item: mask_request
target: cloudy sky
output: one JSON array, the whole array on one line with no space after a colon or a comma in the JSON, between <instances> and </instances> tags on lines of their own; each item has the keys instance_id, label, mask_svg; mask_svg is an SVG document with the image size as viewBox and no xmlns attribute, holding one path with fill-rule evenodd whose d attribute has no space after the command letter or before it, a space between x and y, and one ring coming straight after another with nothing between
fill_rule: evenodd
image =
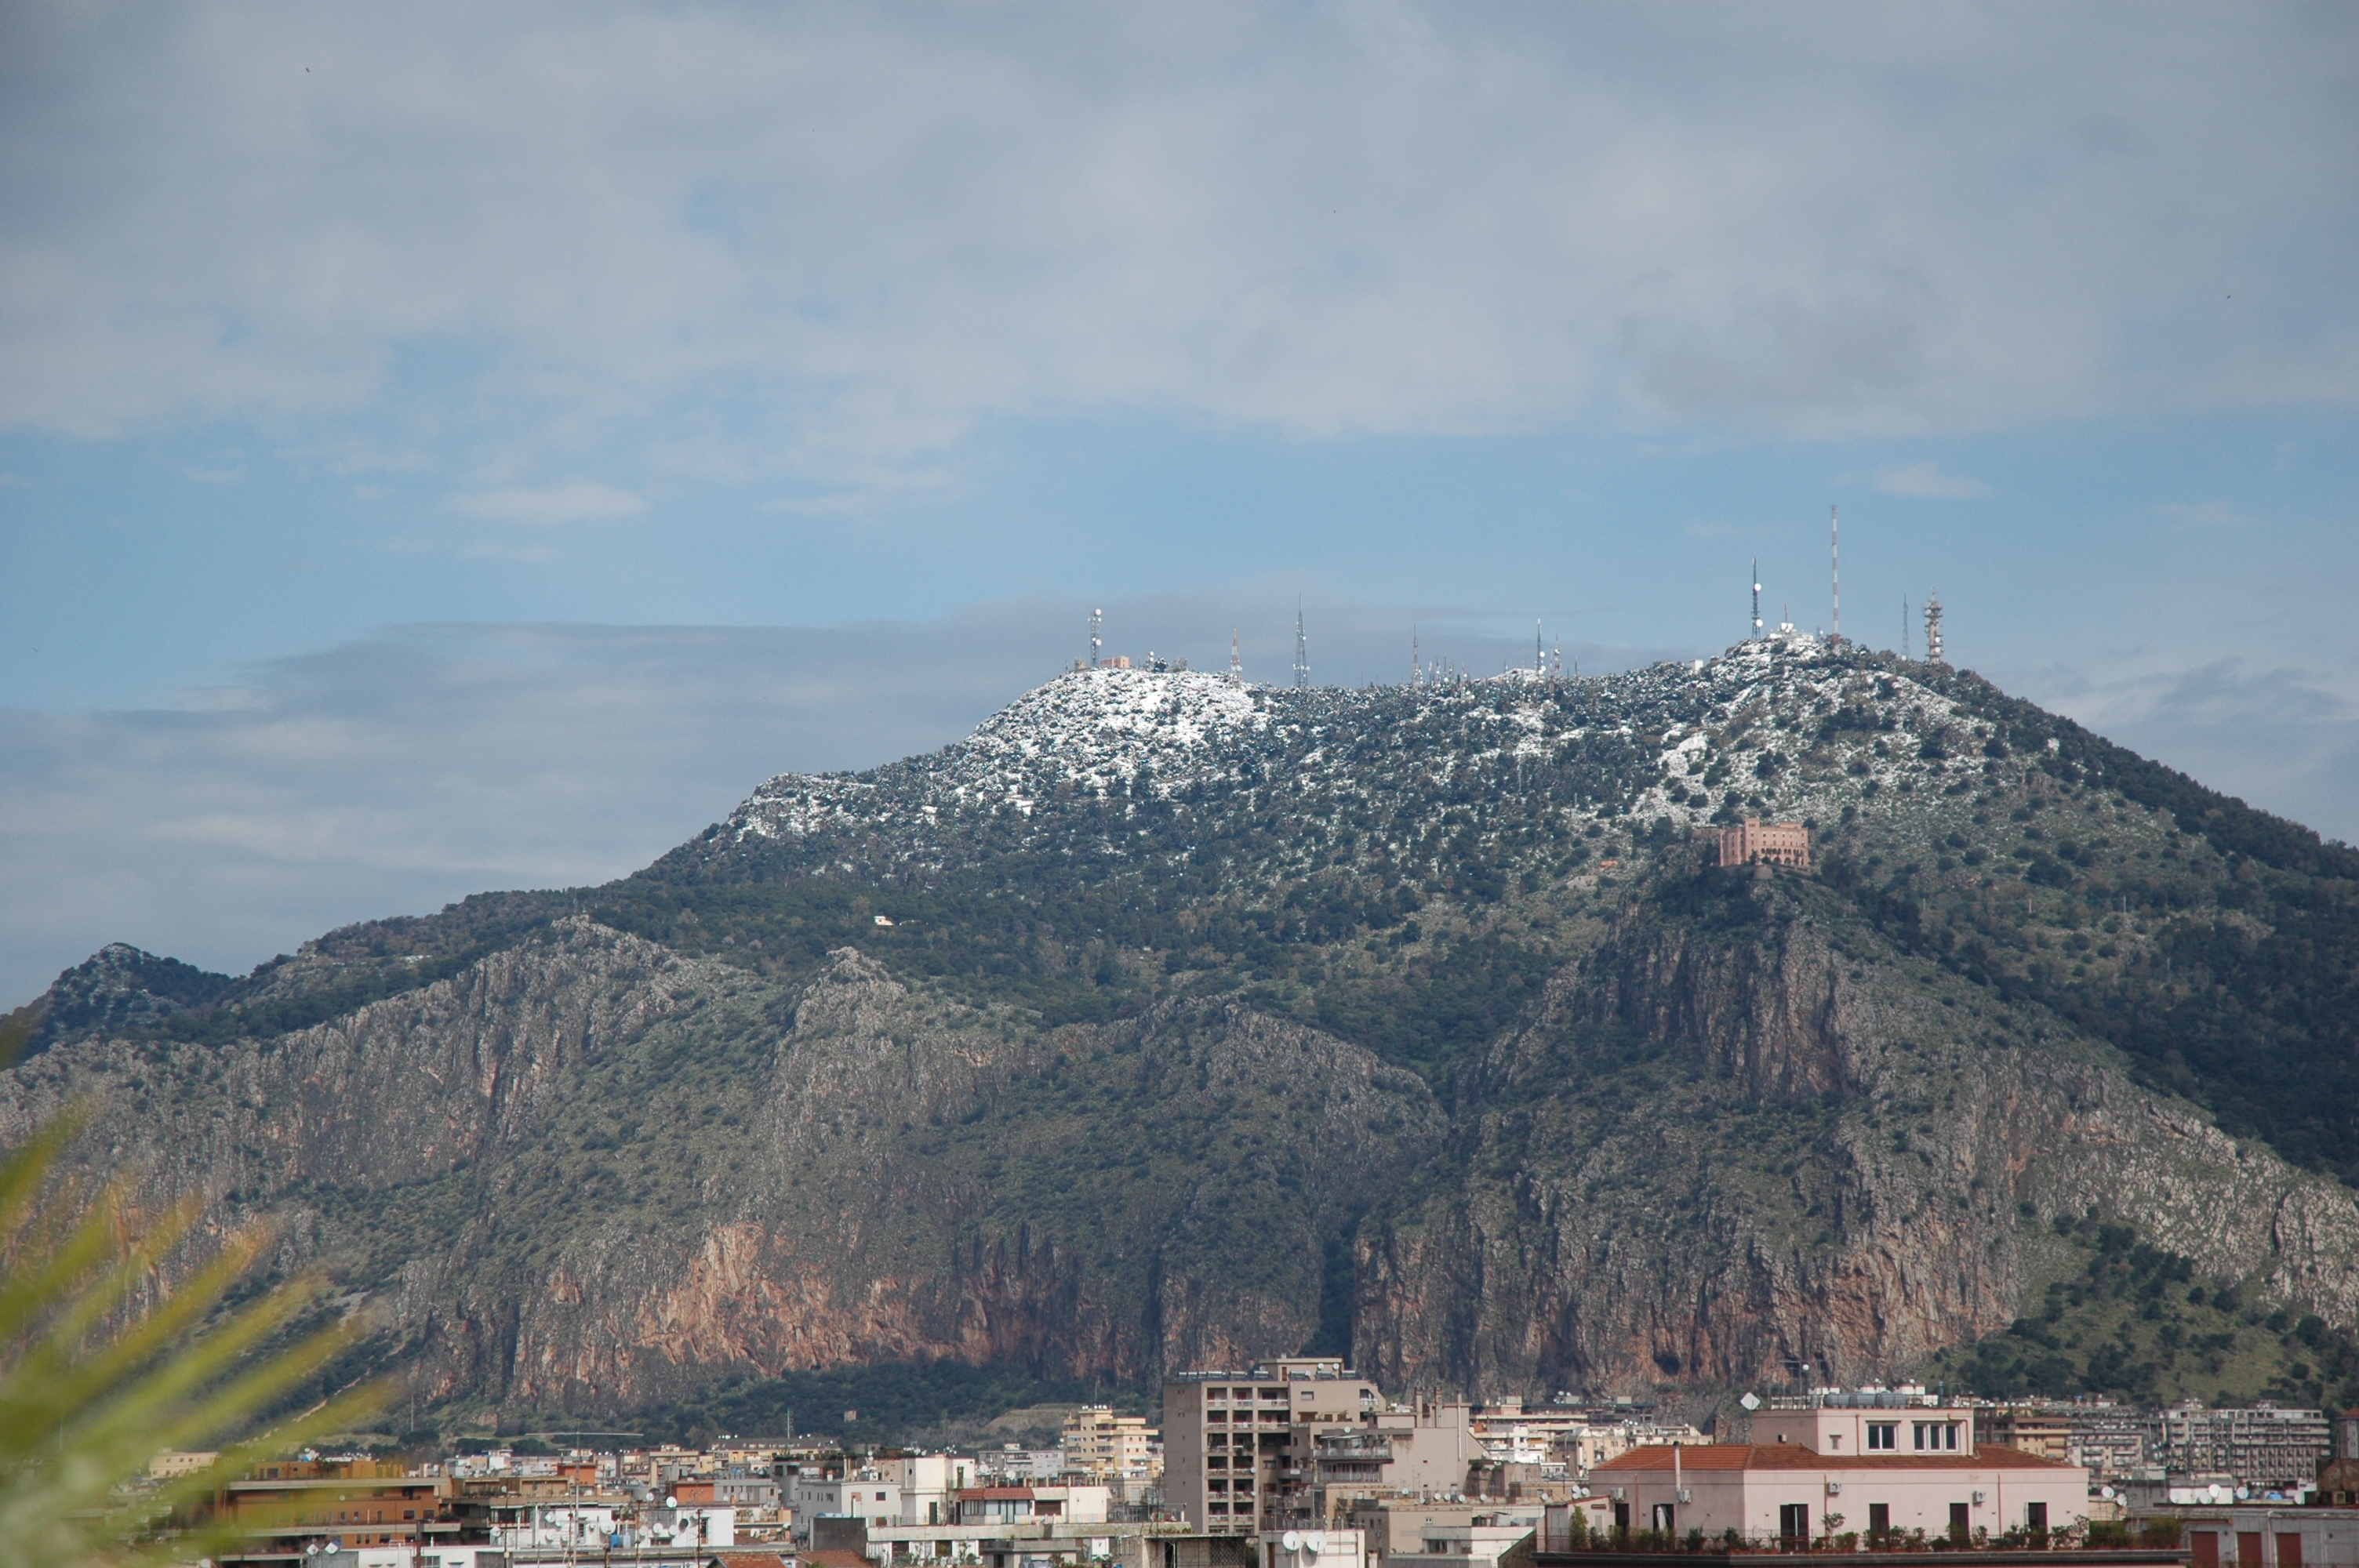
<instances>
[{"instance_id":1,"label":"cloudy sky","mask_svg":"<svg viewBox=\"0 0 2359 1568\"><path fill-rule=\"evenodd\" d=\"M211 7L22 4L0 9L0 1006L111 938L238 970L333 925L502 886L569 884L624 872L704 826L772 771L864 765L945 741L1079 652L1088 609L1106 608L1110 649L1221 661L1237 627L1251 673L1281 674L1299 599L1321 680L1399 679L1409 640L1492 670L1544 628L1589 670L1717 650L1744 633L1749 561L1798 624L1828 622L1827 508L1843 508L1844 633L1894 646L1907 605L1940 591L1953 660L2330 836L2359 838L2359 678L2349 604L2359 577L2359 13L2346 6L1361 5Z\"/></svg>"}]
</instances>

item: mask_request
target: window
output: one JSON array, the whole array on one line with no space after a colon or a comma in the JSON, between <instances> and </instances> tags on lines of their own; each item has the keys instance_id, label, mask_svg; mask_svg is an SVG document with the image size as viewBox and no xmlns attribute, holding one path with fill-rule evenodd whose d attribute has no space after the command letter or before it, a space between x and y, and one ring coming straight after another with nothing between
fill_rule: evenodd
<instances>
[{"instance_id":1,"label":"window","mask_svg":"<svg viewBox=\"0 0 2359 1568\"><path fill-rule=\"evenodd\" d=\"M1788 1541L1806 1541L1810 1534L1810 1509L1808 1504L1786 1504L1779 1508L1779 1533L1781 1538Z\"/></svg>"},{"instance_id":2,"label":"window","mask_svg":"<svg viewBox=\"0 0 2359 1568\"><path fill-rule=\"evenodd\" d=\"M1880 1538L1888 1533L1890 1528L1889 1505L1883 1503L1872 1503L1868 1509L1868 1532L1872 1538Z\"/></svg>"},{"instance_id":3,"label":"window","mask_svg":"<svg viewBox=\"0 0 2359 1568\"><path fill-rule=\"evenodd\" d=\"M2027 1528L2033 1534L2044 1534L2048 1529L2048 1509L2045 1502L2034 1501L2027 1505L2026 1523Z\"/></svg>"},{"instance_id":4,"label":"window","mask_svg":"<svg viewBox=\"0 0 2359 1568\"><path fill-rule=\"evenodd\" d=\"M1970 1543L1972 1533L1970 1519L1970 1506L1965 1503L1953 1503L1949 1506L1949 1536L1951 1543L1962 1547Z\"/></svg>"},{"instance_id":5,"label":"window","mask_svg":"<svg viewBox=\"0 0 2359 1568\"><path fill-rule=\"evenodd\" d=\"M1867 1427L1867 1445L1870 1450L1894 1450L1897 1446L1897 1423L1870 1423Z\"/></svg>"}]
</instances>

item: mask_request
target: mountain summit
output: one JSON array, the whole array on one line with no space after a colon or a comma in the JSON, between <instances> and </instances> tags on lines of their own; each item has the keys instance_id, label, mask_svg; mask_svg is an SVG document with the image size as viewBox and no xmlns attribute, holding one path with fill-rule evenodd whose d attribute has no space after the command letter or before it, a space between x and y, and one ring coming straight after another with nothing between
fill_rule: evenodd
<instances>
[{"instance_id":1,"label":"mountain summit","mask_svg":"<svg viewBox=\"0 0 2359 1568\"><path fill-rule=\"evenodd\" d=\"M1309 1347L1346 1352L1387 1382L1495 1393L1897 1375L2016 1322L2056 1274L2057 1228L2102 1219L2334 1327L2359 1327L2359 859L1951 670L1793 636L1605 678L1509 677L1363 691L1264 689L1185 671L1077 670L1029 693L951 747L858 774L783 775L648 870L596 890L480 895L432 916L350 926L235 981L112 950L66 976L27 1020L41 1050L0 1080L0 1133L14 1137L73 1095L98 1098L84 1158L135 1156L147 1199L199 1195L220 1220L277 1215L288 1266L321 1262L379 1325L371 1353L448 1408L612 1413L748 1376L940 1357L1118 1382ZM1717 866L1713 828L1751 816L1808 827L1811 869Z\"/></svg>"}]
</instances>

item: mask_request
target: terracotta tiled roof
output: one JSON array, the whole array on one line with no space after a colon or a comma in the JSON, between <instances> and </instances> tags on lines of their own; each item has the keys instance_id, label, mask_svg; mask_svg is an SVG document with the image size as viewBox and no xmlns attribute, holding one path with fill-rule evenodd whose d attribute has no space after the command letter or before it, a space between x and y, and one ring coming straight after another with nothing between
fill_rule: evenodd
<instances>
[{"instance_id":1,"label":"terracotta tiled roof","mask_svg":"<svg viewBox=\"0 0 2359 1568\"><path fill-rule=\"evenodd\" d=\"M2063 1469L2075 1467L2006 1445L1985 1444L1971 1452L1929 1454L1824 1454L1795 1444L1680 1445L1679 1465L1683 1471L1829 1469L1857 1470ZM1673 1468L1673 1449L1669 1444L1637 1447L1592 1468L1595 1471L1668 1471Z\"/></svg>"},{"instance_id":2,"label":"terracotta tiled roof","mask_svg":"<svg viewBox=\"0 0 2359 1568\"><path fill-rule=\"evenodd\" d=\"M861 1552L849 1549L837 1548L802 1553L799 1560L803 1568L875 1568L875 1564Z\"/></svg>"}]
</instances>

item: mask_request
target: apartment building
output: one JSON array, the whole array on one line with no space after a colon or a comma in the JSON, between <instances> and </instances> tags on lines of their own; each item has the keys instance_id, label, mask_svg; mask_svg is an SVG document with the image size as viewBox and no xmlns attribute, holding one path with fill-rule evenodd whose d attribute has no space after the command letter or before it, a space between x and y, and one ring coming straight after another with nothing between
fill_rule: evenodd
<instances>
[{"instance_id":1,"label":"apartment building","mask_svg":"<svg viewBox=\"0 0 2359 1568\"><path fill-rule=\"evenodd\" d=\"M1209 1534L1248 1533L1279 1525L1294 1515L1310 1516L1310 1454L1319 1436L1341 1437L1372 1428L1381 1405L1375 1385L1350 1372L1339 1358L1300 1357L1273 1360L1244 1371L1180 1373L1163 1387L1164 1496L1166 1508Z\"/></svg>"},{"instance_id":2,"label":"apartment building","mask_svg":"<svg viewBox=\"0 0 2359 1568\"><path fill-rule=\"evenodd\" d=\"M226 1483L214 1496L216 1515L246 1525L241 1548L222 1557L224 1565L277 1560L331 1550L340 1554L371 1547L414 1549L458 1540L462 1526L444 1510L452 1487L448 1477L412 1476L364 1460L350 1462L294 1461L268 1465L259 1475Z\"/></svg>"},{"instance_id":3,"label":"apartment building","mask_svg":"<svg viewBox=\"0 0 2359 1568\"><path fill-rule=\"evenodd\" d=\"M2322 1411L2311 1409L2283 1409L2264 1401L2249 1408L2207 1409L2192 1400L2155 1413L2151 1418L2151 1458L2173 1476L2223 1476L2253 1491L2292 1491L2313 1483L2330 1446L2329 1424Z\"/></svg>"},{"instance_id":4,"label":"apartment building","mask_svg":"<svg viewBox=\"0 0 2359 1568\"><path fill-rule=\"evenodd\" d=\"M1981 1440L1995 1444L2002 1444L2062 1463L2083 1463L2073 1453L2073 1422L2070 1411L2051 1406L1996 1407L1982 1411L1977 1421Z\"/></svg>"},{"instance_id":5,"label":"apartment building","mask_svg":"<svg viewBox=\"0 0 2359 1568\"><path fill-rule=\"evenodd\" d=\"M1145 1481L1153 1478L1158 1461L1158 1434L1144 1416L1117 1414L1105 1405L1089 1406L1067 1418L1060 1440L1062 1473L1103 1480Z\"/></svg>"},{"instance_id":6,"label":"apartment building","mask_svg":"<svg viewBox=\"0 0 2359 1568\"><path fill-rule=\"evenodd\" d=\"M1338 1518L1362 1499L1374 1498L1451 1498L1464 1495L1473 1476L1492 1463L1464 1402L1422 1400L1409 1408L1388 1408L1373 1412L1364 1425L1354 1429L1327 1428L1312 1433L1310 1448L1314 1492L1309 1510L1319 1518Z\"/></svg>"}]
</instances>

